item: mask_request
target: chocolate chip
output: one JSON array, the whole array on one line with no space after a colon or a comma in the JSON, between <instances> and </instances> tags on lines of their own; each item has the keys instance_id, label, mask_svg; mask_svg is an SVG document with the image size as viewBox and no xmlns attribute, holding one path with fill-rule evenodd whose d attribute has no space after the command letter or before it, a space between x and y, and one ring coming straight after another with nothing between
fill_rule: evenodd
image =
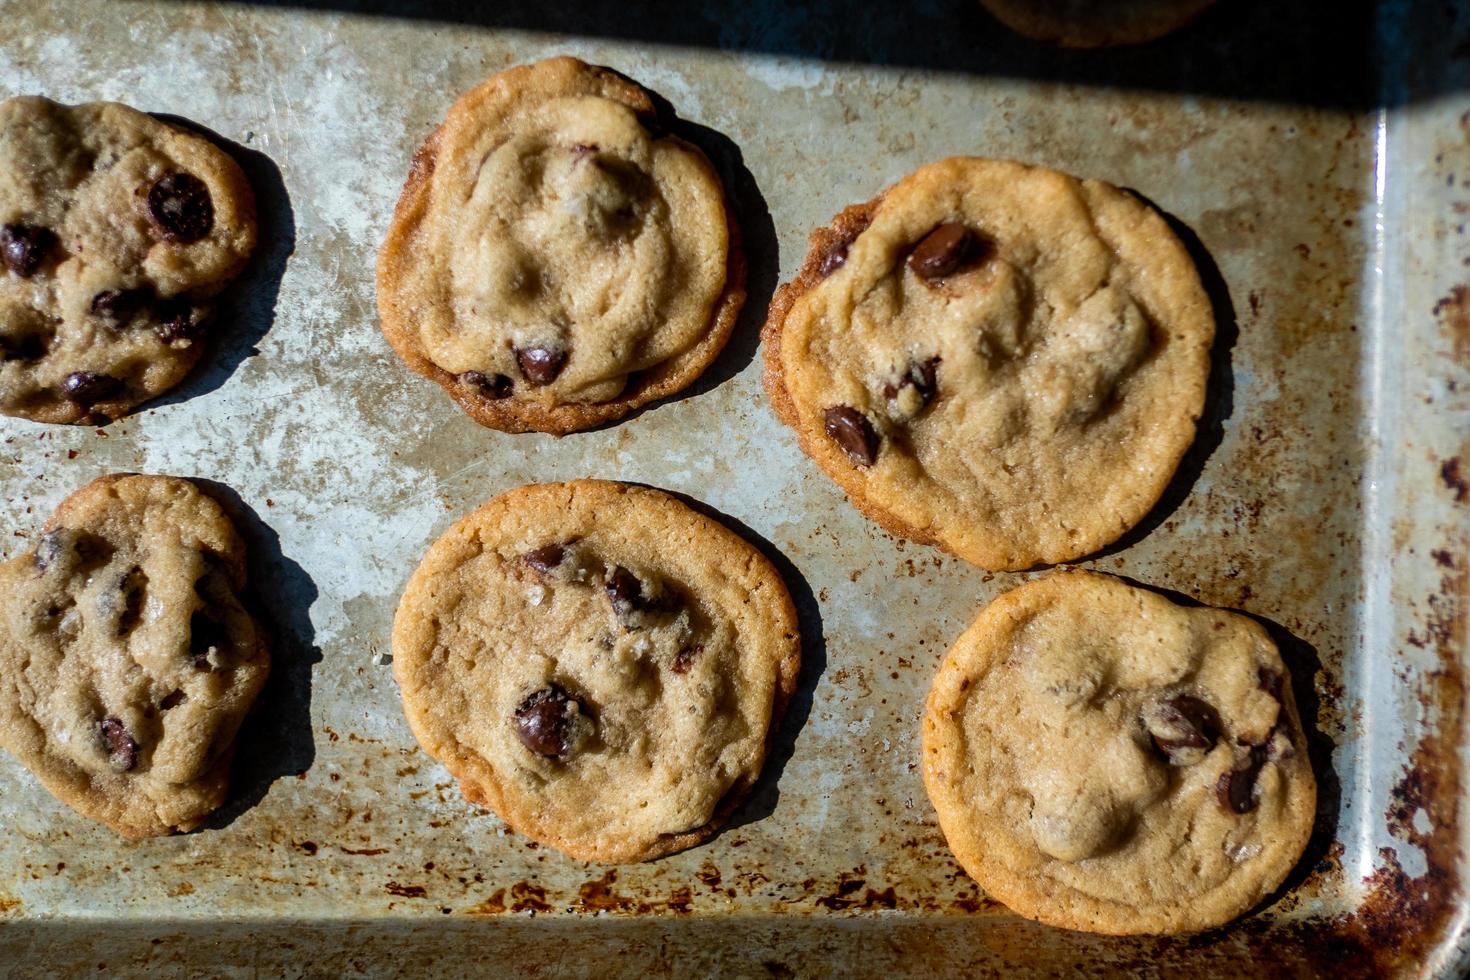
<instances>
[{"instance_id":1,"label":"chocolate chip","mask_svg":"<svg viewBox=\"0 0 1470 980\"><path fill-rule=\"evenodd\" d=\"M871 423L864 414L849 406L838 406L824 410L825 433L838 444L855 464L862 466L871 466L876 460L879 447L879 438Z\"/></svg>"},{"instance_id":2,"label":"chocolate chip","mask_svg":"<svg viewBox=\"0 0 1470 980\"><path fill-rule=\"evenodd\" d=\"M516 733L523 745L532 753L548 758L564 759L570 750L570 717L567 709L572 700L569 694L556 684L551 684L527 697L515 711L514 718Z\"/></svg>"},{"instance_id":3,"label":"chocolate chip","mask_svg":"<svg viewBox=\"0 0 1470 980\"><path fill-rule=\"evenodd\" d=\"M1221 729L1218 713L1209 703L1189 695L1178 695L1153 706L1146 714L1146 723L1155 746L1172 765L1188 765L1199 761L1217 742Z\"/></svg>"},{"instance_id":4,"label":"chocolate chip","mask_svg":"<svg viewBox=\"0 0 1470 980\"><path fill-rule=\"evenodd\" d=\"M92 314L109 320L124 321L128 319L149 300L149 290L145 288L104 290L95 294L90 303L90 310Z\"/></svg>"},{"instance_id":5,"label":"chocolate chip","mask_svg":"<svg viewBox=\"0 0 1470 980\"><path fill-rule=\"evenodd\" d=\"M128 732L122 722L116 718L107 718L100 723L100 733L108 750L110 763L114 769L123 772L131 771L136 764L138 744Z\"/></svg>"},{"instance_id":6,"label":"chocolate chip","mask_svg":"<svg viewBox=\"0 0 1470 980\"><path fill-rule=\"evenodd\" d=\"M624 617L639 609L646 607L647 603L640 579L622 566L612 566L608 573L605 589L615 613L620 617Z\"/></svg>"},{"instance_id":7,"label":"chocolate chip","mask_svg":"<svg viewBox=\"0 0 1470 980\"><path fill-rule=\"evenodd\" d=\"M56 243L56 235L47 228L41 226L18 224L8 224L0 228L0 260L9 271L22 278L28 278L36 272L46 255Z\"/></svg>"},{"instance_id":8,"label":"chocolate chip","mask_svg":"<svg viewBox=\"0 0 1470 980\"><path fill-rule=\"evenodd\" d=\"M948 276L957 270L972 253L975 237L967 227L958 223L945 223L934 229L915 247L908 260L909 266L916 275L927 280Z\"/></svg>"},{"instance_id":9,"label":"chocolate chip","mask_svg":"<svg viewBox=\"0 0 1470 980\"><path fill-rule=\"evenodd\" d=\"M523 555L524 562L533 569L544 574L552 571L556 566L560 565L565 555L565 550L562 545L553 543L536 549Z\"/></svg>"},{"instance_id":10,"label":"chocolate chip","mask_svg":"<svg viewBox=\"0 0 1470 980\"><path fill-rule=\"evenodd\" d=\"M12 338L0 336L0 361L18 360L23 361L33 361L38 360L44 356L47 351L42 337L37 334L28 334L20 337Z\"/></svg>"},{"instance_id":11,"label":"chocolate chip","mask_svg":"<svg viewBox=\"0 0 1470 980\"><path fill-rule=\"evenodd\" d=\"M182 172L171 172L159 178L147 192L148 213L166 240L184 244L193 243L205 237L212 228L214 215L210 193L205 183L193 175Z\"/></svg>"},{"instance_id":12,"label":"chocolate chip","mask_svg":"<svg viewBox=\"0 0 1470 980\"><path fill-rule=\"evenodd\" d=\"M1266 761L1266 751L1264 747L1253 747L1243 764L1223 773L1217 783L1216 792L1218 801L1221 806L1237 814L1243 814L1255 809L1254 789L1260 772Z\"/></svg>"},{"instance_id":13,"label":"chocolate chip","mask_svg":"<svg viewBox=\"0 0 1470 980\"><path fill-rule=\"evenodd\" d=\"M686 674L691 668L694 661L704 650L703 645L692 645L681 648L675 656L671 666L672 671L677 674Z\"/></svg>"},{"instance_id":14,"label":"chocolate chip","mask_svg":"<svg viewBox=\"0 0 1470 980\"><path fill-rule=\"evenodd\" d=\"M575 158L580 161L600 151L599 143L585 143L579 142L572 145L571 151Z\"/></svg>"},{"instance_id":15,"label":"chocolate chip","mask_svg":"<svg viewBox=\"0 0 1470 980\"><path fill-rule=\"evenodd\" d=\"M62 393L71 402L87 407L110 398L120 393L123 387L122 381L109 375L82 371L67 375L62 384Z\"/></svg>"},{"instance_id":16,"label":"chocolate chip","mask_svg":"<svg viewBox=\"0 0 1470 980\"><path fill-rule=\"evenodd\" d=\"M154 332L163 343L173 346L181 342L187 344L198 337L203 322L197 317L193 306L185 296L177 296L161 302L154 311L157 321L154 327Z\"/></svg>"},{"instance_id":17,"label":"chocolate chip","mask_svg":"<svg viewBox=\"0 0 1470 980\"><path fill-rule=\"evenodd\" d=\"M533 385L541 386L551 383L561 373L569 357L566 351L539 345L515 349L514 353L523 376Z\"/></svg>"},{"instance_id":18,"label":"chocolate chip","mask_svg":"<svg viewBox=\"0 0 1470 980\"><path fill-rule=\"evenodd\" d=\"M844 266L848 255L849 246L845 244L839 248L828 252L823 258L818 267L818 274L823 280Z\"/></svg>"},{"instance_id":19,"label":"chocolate chip","mask_svg":"<svg viewBox=\"0 0 1470 980\"><path fill-rule=\"evenodd\" d=\"M65 546L65 529L54 529L43 534L37 546L34 558L34 562L38 570L44 571L60 557Z\"/></svg>"},{"instance_id":20,"label":"chocolate chip","mask_svg":"<svg viewBox=\"0 0 1470 980\"><path fill-rule=\"evenodd\" d=\"M920 397L921 407L927 405L937 393L937 371L942 359L936 356L921 362L911 362L906 372L895 382L889 382L884 385L883 392L885 399L895 400L904 388L912 386Z\"/></svg>"},{"instance_id":21,"label":"chocolate chip","mask_svg":"<svg viewBox=\"0 0 1470 980\"><path fill-rule=\"evenodd\" d=\"M227 646L227 637L222 623L198 610L190 618L190 656L195 668L199 670L210 670L213 666L209 656L211 652L223 652Z\"/></svg>"},{"instance_id":22,"label":"chocolate chip","mask_svg":"<svg viewBox=\"0 0 1470 980\"><path fill-rule=\"evenodd\" d=\"M1258 667L1258 685L1261 690L1267 693L1278 703L1282 703L1283 676L1280 672L1268 667Z\"/></svg>"},{"instance_id":23,"label":"chocolate chip","mask_svg":"<svg viewBox=\"0 0 1470 980\"><path fill-rule=\"evenodd\" d=\"M495 400L499 400L509 397L514 389L512 379L502 374L487 374L477 371L467 371L459 376L459 380L474 389L483 396Z\"/></svg>"}]
</instances>

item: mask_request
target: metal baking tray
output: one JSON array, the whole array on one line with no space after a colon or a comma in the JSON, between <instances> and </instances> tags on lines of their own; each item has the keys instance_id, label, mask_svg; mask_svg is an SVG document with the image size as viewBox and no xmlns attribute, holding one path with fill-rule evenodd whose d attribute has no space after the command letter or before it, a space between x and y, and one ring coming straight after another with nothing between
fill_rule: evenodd
<instances>
[{"instance_id":1,"label":"metal baking tray","mask_svg":"<svg viewBox=\"0 0 1470 980\"><path fill-rule=\"evenodd\" d=\"M1108 52L1065 52L1012 38L968 0L892 3L693 0L674 9L607 2L202 4L143 0L0 0L0 92L122 101L210 126L250 173L262 205L261 249L225 312L226 334L198 374L143 412L98 430L0 420L0 558L20 552L61 497L96 475L124 469L213 480L238 512L253 549L254 579L278 640L272 686L241 739L232 800L204 830L129 844L69 813L8 757L0 766L0 970L26 976L148 971L152 975L630 974L729 975L1231 973L1456 975L1466 968L1466 606L1470 583L1470 129L1465 3L1298 4L1225 0L1193 27L1153 46ZM1209 407L1197 443L1165 499L1138 531L1084 564L1259 617L1290 660L1322 790L1315 837L1284 891L1245 919L1200 937L1115 939L1040 927L987 900L949 856L918 775L917 719L937 659L982 603L1027 575L993 575L885 534L857 514L776 422L760 389L756 334L774 284L797 269L809 229L925 162L957 152L1031 160L1138 189L1174 220L1198 258L1220 318ZM661 861L612 869L578 863L507 832L494 816L465 805L447 772L416 749L383 654L399 590L428 543L466 509L515 484L589 476L640 481L705 502L776 559L799 603L805 637L802 685L757 792L713 842ZM506 66L563 52L617 68L667 98L721 170L739 211L751 265L751 301L729 349L693 390L609 427L560 439L482 430L393 356L376 327L372 264L413 151L458 93Z\"/></svg>"}]
</instances>

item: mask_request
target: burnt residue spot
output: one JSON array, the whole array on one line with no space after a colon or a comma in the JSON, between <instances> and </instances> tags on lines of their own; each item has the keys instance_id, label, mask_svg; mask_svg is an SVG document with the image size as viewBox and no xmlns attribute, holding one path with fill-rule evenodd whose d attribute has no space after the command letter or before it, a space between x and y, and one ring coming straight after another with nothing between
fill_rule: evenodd
<instances>
[{"instance_id":1,"label":"burnt residue spot","mask_svg":"<svg viewBox=\"0 0 1470 980\"><path fill-rule=\"evenodd\" d=\"M1452 555L1449 551L1442 549L1432 549L1431 556L1438 565L1445 568L1453 569L1456 565Z\"/></svg>"},{"instance_id":2,"label":"burnt residue spot","mask_svg":"<svg viewBox=\"0 0 1470 980\"><path fill-rule=\"evenodd\" d=\"M504 888L497 890L481 902L465 910L467 914L476 915L490 915L504 913L507 908L505 898L506 893Z\"/></svg>"},{"instance_id":3,"label":"burnt residue spot","mask_svg":"<svg viewBox=\"0 0 1470 980\"><path fill-rule=\"evenodd\" d=\"M815 899L815 905L834 911L886 909L897 908L896 890L892 886L879 890L867 886L866 867L860 866L852 872L841 873L832 893ZM811 885L806 883L806 889L810 890Z\"/></svg>"},{"instance_id":4,"label":"burnt residue spot","mask_svg":"<svg viewBox=\"0 0 1470 980\"><path fill-rule=\"evenodd\" d=\"M785 963L775 960L767 960L762 962L762 966L770 977L780 980L792 980L796 975L795 971Z\"/></svg>"},{"instance_id":5,"label":"burnt residue spot","mask_svg":"<svg viewBox=\"0 0 1470 980\"><path fill-rule=\"evenodd\" d=\"M692 890L687 886L679 886L672 891L666 904L668 911L681 914L690 912L693 899Z\"/></svg>"},{"instance_id":6,"label":"burnt residue spot","mask_svg":"<svg viewBox=\"0 0 1470 980\"><path fill-rule=\"evenodd\" d=\"M1440 320L1451 344L1454 359L1462 365L1470 365L1470 285L1461 285L1453 288L1449 294L1436 302L1432 311L1435 317Z\"/></svg>"},{"instance_id":7,"label":"burnt residue spot","mask_svg":"<svg viewBox=\"0 0 1470 980\"><path fill-rule=\"evenodd\" d=\"M511 889L511 910L517 912L529 911L540 912L550 912L554 909L546 900L546 894L545 889L530 882L523 881L515 884Z\"/></svg>"},{"instance_id":8,"label":"burnt residue spot","mask_svg":"<svg viewBox=\"0 0 1470 980\"><path fill-rule=\"evenodd\" d=\"M404 885L390 881L385 886L388 893L397 896L407 898L426 898L427 894L425 887L420 885Z\"/></svg>"},{"instance_id":9,"label":"burnt residue spot","mask_svg":"<svg viewBox=\"0 0 1470 980\"><path fill-rule=\"evenodd\" d=\"M1460 457L1456 456L1443 463L1440 469L1440 477L1445 486L1453 492L1455 503L1464 503L1470 499L1470 485L1462 474Z\"/></svg>"},{"instance_id":10,"label":"burnt residue spot","mask_svg":"<svg viewBox=\"0 0 1470 980\"><path fill-rule=\"evenodd\" d=\"M587 882L580 886L575 907L581 911L628 912L637 910L639 904L635 899L616 893L612 887L617 879L617 869L609 869L601 878Z\"/></svg>"},{"instance_id":11,"label":"burnt residue spot","mask_svg":"<svg viewBox=\"0 0 1470 980\"><path fill-rule=\"evenodd\" d=\"M297 842L293 845L308 855L313 856L318 853L319 847L317 843L313 841L308 840L306 841Z\"/></svg>"},{"instance_id":12,"label":"burnt residue spot","mask_svg":"<svg viewBox=\"0 0 1470 980\"><path fill-rule=\"evenodd\" d=\"M717 889L722 883L722 875L719 869L711 863L706 863L695 875L704 885L712 890Z\"/></svg>"}]
</instances>

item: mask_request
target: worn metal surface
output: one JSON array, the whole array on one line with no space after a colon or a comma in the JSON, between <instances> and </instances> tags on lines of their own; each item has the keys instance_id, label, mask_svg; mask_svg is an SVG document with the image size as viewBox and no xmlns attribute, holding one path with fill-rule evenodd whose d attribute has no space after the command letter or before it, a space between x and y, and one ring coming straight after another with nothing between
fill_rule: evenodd
<instances>
[{"instance_id":1,"label":"worn metal surface","mask_svg":"<svg viewBox=\"0 0 1470 980\"><path fill-rule=\"evenodd\" d=\"M1463 676L1470 544L1470 238L1470 101L1451 53L1470 24L1456 4L1414 18L1407 2L1361 14L1380 54L1372 64L1343 55L1342 87L1273 85L1189 84L1190 44L1220 62L1258 49L1273 5L1241 0L1149 55L1120 53L1129 87L1106 87L1108 54L1066 55L1013 43L967 6L952 17L977 45L1004 45L1006 71L886 55L871 65L802 57L779 39L822 27L774 2L725 25L719 2L679 15L714 23L723 51L670 27L678 46L537 31L532 3L505 21L415 7L416 18L251 5L0 0L0 93L121 101L209 126L244 163L263 205L261 253L226 315L230 330L203 371L147 411L97 431L0 420L0 558L17 553L63 495L102 472L132 470L202 477L228 488L252 544L258 592L278 631L277 669L264 706L242 737L234 798L207 830L129 845L68 812L7 757L0 766L0 971L65 973L106 967L213 973L393 974L501 963L549 977L596 972L791 975L960 970L1165 972L1178 966L1451 974L1464 959ZM755 335L773 284L797 268L809 229L924 162L958 152L1031 160L1138 189L1181 224L1197 253L1221 317L1209 416L1178 481L1141 530L1085 564L1260 617L1271 626L1291 663L1322 787L1317 834L1283 895L1236 926L1189 940L1110 939L1037 927L986 901L948 855L916 771L920 706L939 655L985 600L1026 576L993 575L883 534L853 511L774 420L760 390ZM511 485L584 476L635 480L685 493L713 507L777 558L803 611L805 680L760 788L712 843L655 863L605 870L536 847L464 803L446 772L415 749L388 667L379 666L399 588L430 541L459 514ZM396 360L375 327L372 261L413 150L459 92L516 62L563 52L615 67L669 99L733 188L752 266L751 303L731 347L694 391L603 430L559 439L482 430ZM958 6L934 0L902 15L944 24ZM840 2L812 5L842 33Z\"/></svg>"}]
</instances>

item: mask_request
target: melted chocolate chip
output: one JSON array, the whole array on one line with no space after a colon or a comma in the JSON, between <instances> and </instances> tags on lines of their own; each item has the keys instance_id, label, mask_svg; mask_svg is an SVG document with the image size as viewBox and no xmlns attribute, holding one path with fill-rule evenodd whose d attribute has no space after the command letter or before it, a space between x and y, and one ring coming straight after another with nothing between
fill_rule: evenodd
<instances>
[{"instance_id":1,"label":"melted chocolate chip","mask_svg":"<svg viewBox=\"0 0 1470 980\"><path fill-rule=\"evenodd\" d=\"M1243 814L1255 809L1254 789L1260 772L1266 761L1266 749L1259 746L1252 749L1244 764L1223 773L1217 783L1216 790L1217 798L1221 806L1237 814Z\"/></svg>"},{"instance_id":2,"label":"melted chocolate chip","mask_svg":"<svg viewBox=\"0 0 1470 980\"><path fill-rule=\"evenodd\" d=\"M829 252L824 256L818 267L818 274L821 278L825 279L844 266L848 255L849 246L845 244L839 248Z\"/></svg>"},{"instance_id":3,"label":"melted chocolate chip","mask_svg":"<svg viewBox=\"0 0 1470 980\"><path fill-rule=\"evenodd\" d=\"M483 396L495 400L505 399L511 395L513 390L513 383L511 378L502 374L487 374L477 371L467 371L459 376L460 381L474 389Z\"/></svg>"},{"instance_id":4,"label":"melted chocolate chip","mask_svg":"<svg viewBox=\"0 0 1470 980\"><path fill-rule=\"evenodd\" d=\"M912 362L905 373L895 382L889 382L884 385L883 392L885 399L895 400L905 387L913 387L920 397L921 407L927 405L937 393L937 371L942 359L936 356L921 362Z\"/></svg>"},{"instance_id":5,"label":"melted chocolate chip","mask_svg":"<svg viewBox=\"0 0 1470 980\"><path fill-rule=\"evenodd\" d=\"M1283 676L1280 672L1268 667L1258 667L1258 685L1261 690L1267 693L1278 703L1282 703Z\"/></svg>"},{"instance_id":6,"label":"melted chocolate chip","mask_svg":"<svg viewBox=\"0 0 1470 980\"><path fill-rule=\"evenodd\" d=\"M855 464L862 466L871 466L876 460L879 447L879 438L871 423L864 414L849 406L839 406L825 409L824 426L826 434L838 444Z\"/></svg>"},{"instance_id":7,"label":"melted chocolate chip","mask_svg":"<svg viewBox=\"0 0 1470 980\"><path fill-rule=\"evenodd\" d=\"M39 571L44 571L60 557L65 546L65 530L57 528L43 534L37 546L34 558L34 563Z\"/></svg>"},{"instance_id":8,"label":"melted chocolate chip","mask_svg":"<svg viewBox=\"0 0 1470 980\"><path fill-rule=\"evenodd\" d=\"M692 645L681 648L675 656L671 666L672 671L677 674L686 674L691 668L694 661L703 651L703 645Z\"/></svg>"},{"instance_id":9,"label":"melted chocolate chip","mask_svg":"<svg viewBox=\"0 0 1470 980\"><path fill-rule=\"evenodd\" d=\"M206 236L213 226L214 215L211 196L206 184L196 176L182 172L171 172L159 178L147 191L147 204L149 215L165 239L176 243L187 244L198 241Z\"/></svg>"},{"instance_id":10,"label":"melted chocolate chip","mask_svg":"<svg viewBox=\"0 0 1470 980\"><path fill-rule=\"evenodd\" d=\"M66 376L62 384L62 393L70 402L87 407L110 398L120 393L123 387L122 381L109 375L90 372L75 372Z\"/></svg>"},{"instance_id":11,"label":"melted chocolate chip","mask_svg":"<svg viewBox=\"0 0 1470 980\"><path fill-rule=\"evenodd\" d=\"M1171 764L1180 765L1198 761L1198 753L1189 750L1208 751L1214 747L1221 731L1220 719L1214 707L1201 699L1188 695L1179 695L1157 705L1155 709L1155 724L1151 729L1151 736L1155 745Z\"/></svg>"},{"instance_id":12,"label":"melted chocolate chip","mask_svg":"<svg viewBox=\"0 0 1470 980\"><path fill-rule=\"evenodd\" d=\"M190 656L195 668L199 670L211 670L213 665L209 657L210 651L223 652L227 647L227 638L223 624L201 612L197 611L190 618Z\"/></svg>"},{"instance_id":13,"label":"melted chocolate chip","mask_svg":"<svg viewBox=\"0 0 1470 980\"><path fill-rule=\"evenodd\" d=\"M176 296L160 303L155 312L157 322L154 327L154 332L162 342L171 346L179 342L189 342L195 340L199 335L202 324L189 300L183 296Z\"/></svg>"},{"instance_id":14,"label":"melted chocolate chip","mask_svg":"<svg viewBox=\"0 0 1470 980\"><path fill-rule=\"evenodd\" d=\"M0 361L18 360L23 361L33 361L38 360L44 356L46 352L45 344L41 336L36 334L29 334L15 338L0 337Z\"/></svg>"},{"instance_id":15,"label":"melted chocolate chip","mask_svg":"<svg viewBox=\"0 0 1470 980\"><path fill-rule=\"evenodd\" d=\"M566 552L562 545L554 543L536 549L525 554L523 558L526 564L535 570L544 574L549 573L562 562Z\"/></svg>"},{"instance_id":16,"label":"melted chocolate chip","mask_svg":"<svg viewBox=\"0 0 1470 980\"><path fill-rule=\"evenodd\" d=\"M939 226L932 231L915 247L908 260L909 267L918 276L927 280L945 277L956 271L972 253L975 240L974 234L961 223L947 223Z\"/></svg>"},{"instance_id":17,"label":"melted chocolate chip","mask_svg":"<svg viewBox=\"0 0 1470 980\"><path fill-rule=\"evenodd\" d=\"M564 759L570 750L570 721L567 708L572 699L566 691L557 685L551 684L527 697L515 711L514 722L516 733L523 745L533 753L547 758Z\"/></svg>"},{"instance_id":18,"label":"melted chocolate chip","mask_svg":"<svg viewBox=\"0 0 1470 980\"><path fill-rule=\"evenodd\" d=\"M148 301L149 291L144 288L130 289L106 290L97 293L91 300L90 309L92 314L105 319L118 322L126 321Z\"/></svg>"},{"instance_id":19,"label":"melted chocolate chip","mask_svg":"<svg viewBox=\"0 0 1470 980\"><path fill-rule=\"evenodd\" d=\"M55 234L45 227L32 225L8 224L0 228L0 260L9 271L22 278L28 278L34 274L57 240Z\"/></svg>"},{"instance_id":20,"label":"melted chocolate chip","mask_svg":"<svg viewBox=\"0 0 1470 980\"><path fill-rule=\"evenodd\" d=\"M641 608L646 608L647 602L643 592L642 583L636 575L621 566L612 566L608 573L605 589L615 613L620 617L624 617Z\"/></svg>"},{"instance_id":21,"label":"melted chocolate chip","mask_svg":"<svg viewBox=\"0 0 1470 980\"><path fill-rule=\"evenodd\" d=\"M568 353L564 350L559 350L544 346L532 346L516 349L514 353L523 376L533 385L542 386L551 383L561 373L568 359Z\"/></svg>"},{"instance_id":22,"label":"melted chocolate chip","mask_svg":"<svg viewBox=\"0 0 1470 980\"><path fill-rule=\"evenodd\" d=\"M138 744L128 732L122 722L115 718L107 718L100 723L100 733L109 753L109 761L114 769L124 772L132 770L136 764Z\"/></svg>"}]
</instances>

